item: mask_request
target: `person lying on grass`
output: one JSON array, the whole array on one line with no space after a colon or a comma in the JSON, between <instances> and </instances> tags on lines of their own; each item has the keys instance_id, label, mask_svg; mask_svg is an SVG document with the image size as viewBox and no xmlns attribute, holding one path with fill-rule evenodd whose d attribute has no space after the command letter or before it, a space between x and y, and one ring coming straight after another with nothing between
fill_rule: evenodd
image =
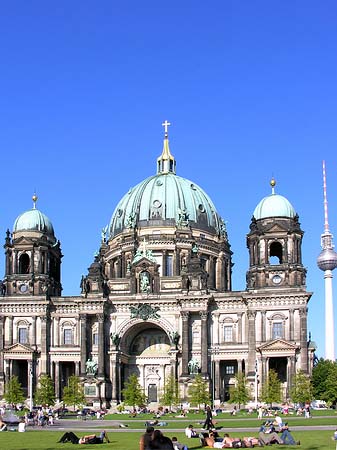
<instances>
[{"instance_id":1,"label":"person lying on grass","mask_svg":"<svg viewBox=\"0 0 337 450\"><path fill-rule=\"evenodd\" d=\"M86 435L82 437L79 438L75 433L71 432L67 432L62 436L58 442L59 443L63 443L70 442L74 444L100 444L104 442L104 440L109 443L110 442L108 437L106 431L103 430L98 437L96 434L88 435Z\"/></svg>"}]
</instances>

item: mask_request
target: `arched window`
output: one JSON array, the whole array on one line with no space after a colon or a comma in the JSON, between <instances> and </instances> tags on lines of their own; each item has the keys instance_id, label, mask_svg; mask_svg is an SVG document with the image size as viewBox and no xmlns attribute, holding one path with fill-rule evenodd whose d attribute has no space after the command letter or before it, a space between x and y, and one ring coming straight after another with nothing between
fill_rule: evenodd
<instances>
[{"instance_id":1,"label":"arched window","mask_svg":"<svg viewBox=\"0 0 337 450\"><path fill-rule=\"evenodd\" d=\"M275 242L271 243L269 251L269 264L276 265L282 264L282 246L280 242Z\"/></svg>"},{"instance_id":2,"label":"arched window","mask_svg":"<svg viewBox=\"0 0 337 450\"><path fill-rule=\"evenodd\" d=\"M26 274L30 272L30 258L28 254L26 253L24 253L20 255L19 260L19 274Z\"/></svg>"},{"instance_id":3,"label":"arched window","mask_svg":"<svg viewBox=\"0 0 337 450\"><path fill-rule=\"evenodd\" d=\"M279 339L284 339L285 337L285 331L286 322L287 318L282 314L277 313L273 315L273 316L269 318L270 322L270 337L272 340Z\"/></svg>"},{"instance_id":4,"label":"arched window","mask_svg":"<svg viewBox=\"0 0 337 450\"><path fill-rule=\"evenodd\" d=\"M98 333L98 328L96 324L92 329L92 345L93 345L97 346L99 342L98 337L99 336Z\"/></svg>"},{"instance_id":5,"label":"arched window","mask_svg":"<svg viewBox=\"0 0 337 450\"><path fill-rule=\"evenodd\" d=\"M28 344L29 342L29 323L25 321L19 321L17 324L17 342L23 344Z\"/></svg>"},{"instance_id":6,"label":"arched window","mask_svg":"<svg viewBox=\"0 0 337 450\"><path fill-rule=\"evenodd\" d=\"M65 345L74 345L74 325L72 322L68 321L64 322L63 322L61 326L62 340L62 344Z\"/></svg>"}]
</instances>

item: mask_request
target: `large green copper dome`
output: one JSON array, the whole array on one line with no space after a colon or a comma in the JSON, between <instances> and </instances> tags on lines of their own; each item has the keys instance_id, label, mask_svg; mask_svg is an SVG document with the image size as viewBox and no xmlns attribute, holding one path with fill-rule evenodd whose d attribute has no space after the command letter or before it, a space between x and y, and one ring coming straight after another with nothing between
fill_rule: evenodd
<instances>
[{"instance_id":1,"label":"large green copper dome","mask_svg":"<svg viewBox=\"0 0 337 450\"><path fill-rule=\"evenodd\" d=\"M275 180L271 181L272 190L272 194L262 199L256 207L254 211L253 215L256 220L272 217L281 217L294 218L296 215L296 211L288 200L284 197L274 193L274 187L276 183Z\"/></svg>"},{"instance_id":2,"label":"large green copper dome","mask_svg":"<svg viewBox=\"0 0 337 450\"><path fill-rule=\"evenodd\" d=\"M157 174L146 179L128 191L118 204L113 214L109 225L108 234L110 238L127 229L138 227L172 226L179 225L192 227L218 234L223 230L224 225L211 199L199 186L189 180L175 175L175 160L169 150L168 138L166 132L162 154L157 161Z\"/></svg>"}]
</instances>

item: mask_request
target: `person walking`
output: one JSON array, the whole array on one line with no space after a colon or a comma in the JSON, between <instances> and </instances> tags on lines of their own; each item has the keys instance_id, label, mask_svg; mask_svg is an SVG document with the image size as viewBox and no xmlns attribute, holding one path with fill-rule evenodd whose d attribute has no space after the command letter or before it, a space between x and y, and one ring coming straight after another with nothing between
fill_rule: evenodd
<instances>
[{"instance_id":1,"label":"person walking","mask_svg":"<svg viewBox=\"0 0 337 450\"><path fill-rule=\"evenodd\" d=\"M212 427L213 429L212 411L209 405L206 408L206 418L203 427L203 429L210 430Z\"/></svg>"}]
</instances>

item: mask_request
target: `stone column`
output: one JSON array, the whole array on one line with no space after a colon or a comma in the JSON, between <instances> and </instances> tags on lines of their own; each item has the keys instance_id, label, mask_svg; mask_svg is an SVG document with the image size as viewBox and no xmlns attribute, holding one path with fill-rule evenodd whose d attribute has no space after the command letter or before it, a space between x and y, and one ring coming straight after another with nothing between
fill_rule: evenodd
<instances>
[{"instance_id":1,"label":"stone column","mask_svg":"<svg viewBox=\"0 0 337 450\"><path fill-rule=\"evenodd\" d=\"M3 384L4 380L4 361L3 357L4 341L4 320L5 320L4 316L0 316L0 385Z\"/></svg>"},{"instance_id":2,"label":"stone column","mask_svg":"<svg viewBox=\"0 0 337 450\"><path fill-rule=\"evenodd\" d=\"M292 356L287 357L287 393L289 393L292 387L292 383L295 373L295 357L294 355Z\"/></svg>"},{"instance_id":3,"label":"stone column","mask_svg":"<svg viewBox=\"0 0 337 450\"><path fill-rule=\"evenodd\" d=\"M80 363L79 361L75 361L75 375L78 377L80 374Z\"/></svg>"},{"instance_id":4,"label":"stone column","mask_svg":"<svg viewBox=\"0 0 337 450\"><path fill-rule=\"evenodd\" d=\"M213 381L215 385L214 400L220 400L220 362L219 360L215 360L215 370L214 374L215 378Z\"/></svg>"},{"instance_id":5,"label":"stone column","mask_svg":"<svg viewBox=\"0 0 337 450\"><path fill-rule=\"evenodd\" d=\"M100 377L104 377L105 372L104 367L104 351L105 353L104 344L104 314L97 314L98 326L98 376Z\"/></svg>"},{"instance_id":6,"label":"stone column","mask_svg":"<svg viewBox=\"0 0 337 450\"><path fill-rule=\"evenodd\" d=\"M61 397L60 386L60 362L58 361L57 360L54 364L54 372L55 380L54 378L55 388L55 394L56 400L58 400L59 401Z\"/></svg>"},{"instance_id":7,"label":"stone column","mask_svg":"<svg viewBox=\"0 0 337 450\"><path fill-rule=\"evenodd\" d=\"M112 402L118 402L117 393L118 373L116 365L116 358L117 354L115 353L113 354L111 354L111 358L110 369L112 385L111 387L112 391Z\"/></svg>"},{"instance_id":8,"label":"stone column","mask_svg":"<svg viewBox=\"0 0 337 450\"><path fill-rule=\"evenodd\" d=\"M182 338L181 342L182 348L182 361L181 359L182 365L182 376L187 376L188 374L189 351L189 312L187 311L183 311L181 312L182 324Z\"/></svg>"},{"instance_id":9,"label":"stone column","mask_svg":"<svg viewBox=\"0 0 337 450\"><path fill-rule=\"evenodd\" d=\"M121 257L121 276L123 279L126 275L126 261L125 252L122 252Z\"/></svg>"},{"instance_id":10,"label":"stone column","mask_svg":"<svg viewBox=\"0 0 337 450\"><path fill-rule=\"evenodd\" d=\"M7 321L8 319L8 340L7 345L9 346L13 344L13 316L8 316Z\"/></svg>"},{"instance_id":11,"label":"stone column","mask_svg":"<svg viewBox=\"0 0 337 450\"><path fill-rule=\"evenodd\" d=\"M218 313L214 313L212 314L213 322L213 335L214 341L213 345L218 345L220 341L219 330L219 315Z\"/></svg>"},{"instance_id":12,"label":"stone column","mask_svg":"<svg viewBox=\"0 0 337 450\"><path fill-rule=\"evenodd\" d=\"M121 357L117 355L117 393L117 397L118 401L121 401L122 399L121 393L122 389L122 373L123 369L122 364L123 364L120 358Z\"/></svg>"},{"instance_id":13,"label":"stone column","mask_svg":"<svg viewBox=\"0 0 337 450\"><path fill-rule=\"evenodd\" d=\"M18 251L16 250L14 250L14 269L13 273L16 274L18 273Z\"/></svg>"},{"instance_id":14,"label":"stone column","mask_svg":"<svg viewBox=\"0 0 337 450\"><path fill-rule=\"evenodd\" d=\"M199 314L200 314L201 322L201 373L203 374L207 374L208 372L208 335L207 322L208 312L206 311L200 311Z\"/></svg>"},{"instance_id":15,"label":"stone column","mask_svg":"<svg viewBox=\"0 0 337 450\"><path fill-rule=\"evenodd\" d=\"M162 254L162 275L165 276L167 275L167 252L165 249Z\"/></svg>"},{"instance_id":16,"label":"stone column","mask_svg":"<svg viewBox=\"0 0 337 450\"><path fill-rule=\"evenodd\" d=\"M306 307L299 309L300 319L300 342L301 350L300 348L301 362L301 369L306 375L308 372L308 358L307 337L307 309Z\"/></svg>"},{"instance_id":17,"label":"stone column","mask_svg":"<svg viewBox=\"0 0 337 450\"><path fill-rule=\"evenodd\" d=\"M47 316L42 316L40 317L41 327L41 339L40 346L41 350L40 363L40 374L48 374L49 372L48 361L48 340L49 342L47 330L48 318Z\"/></svg>"},{"instance_id":18,"label":"stone column","mask_svg":"<svg viewBox=\"0 0 337 450\"><path fill-rule=\"evenodd\" d=\"M247 311L248 325L248 378L252 378L253 376L255 379L255 369L256 349L256 337L255 326L256 312L251 311Z\"/></svg>"},{"instance_id":19,"label":"stone column","mask_svg":"<svg viewBox=\"0 0 337 450\"><path fill-rule=\"evenodd\" d=\"M85 376L86 372L87 350L87 315L85 314L81 314L80 317L80 373L82 377Z\"/></svg>"},{"instance_id":20,"label":"stone column","mask_svg":"<svg viewBox=\"0 0 337 450\"><path fill-rule=\"evenodd\" d=\"M242 359L238 359L237 362L237 364L238 374L242 374Z\"/></svg>"},{"instance_id":21,"label":"stone column","mask_svg":"<svg viewBox=\"0 0 337 450\"><path fill-rule=\"evenodd\" d=\"M292 308L289 312L289 340L292 341L294 340L294 311Z\"/></svg>"},{"instance_id":22,"label":"stone column","mask_svg":"<svg viewBox=\"0 0 337 450\"><path fill-rule=\"evenodd\" d=\"M31 343L34 348L35 348L36 344L37 344L36 339L36 320L37 320L36 316L33 316L32 319Z\"/></svg>"},{"instance_id":23,"label":"stone column","mask_svg":"<svg viewBox=\"0 0 337 450\"><path fill-rule=\"evenodd\" d=\"M54 345L58 347L60 346L60 319L59 317L55 317L54 321L55 325L55 336Z\"/></svg>"},{"instance_id":24,"label":"stone column","mask_svg":"<svg viewBox=\"0 0 337 450\"><path fill-rule=\"evenodd\" d=\"M261 311L261 342L265 342L266 340L266 311Z\"/></svg>"},{"instance_id":25,"label":"stone column","mask_svg":"<svg viewBox=\"0 0 337 450\"><path fill-rule=\"evenodd\" d=\"M242 321L243 313L239 313L237 314L238 320L238 326L237 339L237 343L240 344L242 343Z\"/></svg>"},{"instance_id":26,"label":"stone column","mask_svg":"<svg viewBox=\"0 0 337 450\"><path fill-rule=\"evenodd\" d=\"M175 271L174 275L176 276L180 275L180 255L181 251L180 249L176 249L175 255L176 259L175 264Z\"/></svg>"}]
</instances>

